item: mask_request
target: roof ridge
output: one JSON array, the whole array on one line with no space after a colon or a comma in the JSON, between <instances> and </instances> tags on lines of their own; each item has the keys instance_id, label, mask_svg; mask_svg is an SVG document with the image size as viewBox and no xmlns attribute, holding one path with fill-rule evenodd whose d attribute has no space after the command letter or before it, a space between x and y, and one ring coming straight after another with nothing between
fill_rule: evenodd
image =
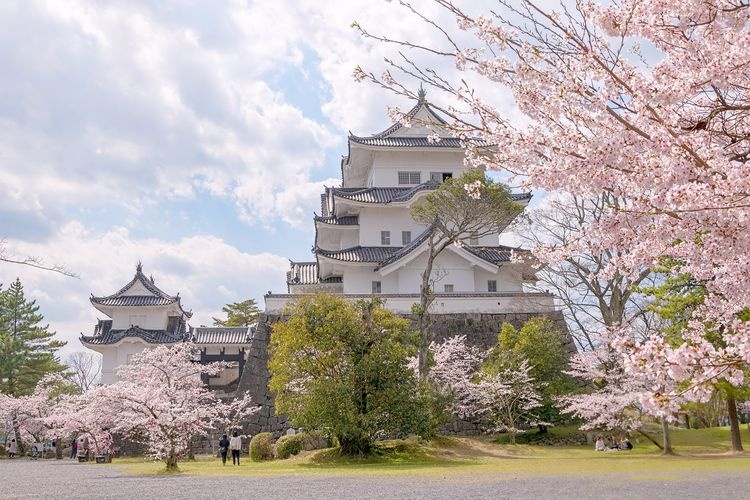
<instances>
[{"instance_id":1,"label":"roof ridge","mask_svg":"<svg viewBox=\"0 0 750 500\"><path fill-rule=\"evenodd\" d=\"M120 296L134 285L138 281L149 291L163 299L172 300L179 300L179 294L172 296L166 293L159 288L148 278L145 275L142 271L142 265L139 261L136 268L136 273L131 281L129 282L118 291L108 296L94 296L92 293L92 299L104 300L116 298Z\"/></svg>"},{"instance_id":2,"label":"roof ridge","mask_svg":"<svg viewBox=\"0 0 750 500\"><path fill-rule=\"evenodd\" d=\"M439 125L449 125L447 121L442 118L432 107L426 100L420 99L408 112L404 114L404 118L413 118L423 106L431 116L435 118ZM404 127L404 125L401 120L399 120L381 132L368 136L358 136L350 132L350 138L363 140L372 139L382 139L388 137L397 131Z\"/></svg>"}]
</instances>

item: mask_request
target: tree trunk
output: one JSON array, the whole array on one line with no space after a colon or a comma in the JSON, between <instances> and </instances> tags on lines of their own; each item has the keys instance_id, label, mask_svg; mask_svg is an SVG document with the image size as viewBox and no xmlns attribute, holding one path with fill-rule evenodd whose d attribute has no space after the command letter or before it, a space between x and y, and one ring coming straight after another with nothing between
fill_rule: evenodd
<instances>
[{"instance_id":1,"label":"tree trunk","mask_svg":"<svg viewBox=\"0 0 750 500\"><path fill-rule=\"evenodd\" d=\"M348 456L365 455L371 451L371 443L368 437L358 437L338 436L337 438L339 442L341 453Z\"/></svg>"},{"instance_id":2,"label":"tree trunk","mask_svg":"<svg viewBox=\"0 0 750 500\"><path fill-rule=\"evenodd\" d=\"M426 378L429 370L428 363L429 346L431 342L431 319L429 313L429 308L434 300L434 291L430 285L430 278L436 254L434 252L433 243L431 238L426 266L422 274L422 281L420 287L420 302L417 320L417 325L419 332L418 361L418 372L420 379Z\"/></svg>"},{"instance_id":3,"label":"tree trunk","mask_svg":"<svg viewBox=\"0 0 750 500\"><path fill-rule=\"evenodd\" d=\"M735 398L733 395L727 395L727 407L730 423L731 437L732 451L737 453L744 452L741 440L740 431Z\"/></svg>"},{"instance_id":4,"label":"tree trunk","mask_svg":"<svg viewBox=\"0 0 750 500\"><path fill-rule=\"evenodd\" d=\"M172 448L169 453L167 459L165 460L166 464L166 471L178 471L177 462L177 457L176 452L174 448Z\"/></svg>"},{"instance_id":5,"label":"tree trunk","mask_svg":"<svg viewBox=\"0 0 750 500\"><path fill-rule=\"evenodd\" d=\"M509 432L509 442L511 445L515 445L516 443L516 433L514 432Z\"/></svg>"},{"instance_id":6,"label":"tree trunk","mask_svg":"<svg viewBox=\"0 0 750 500\"><path fill-rule=\"evenodd\" d=\"M637 432L643 436L651 442L661 450L664 450L663 446L659 443L651 436L642 430L638 428Z\"/></svg>"},{"instance_id":7,"label":"tree trunk","mask_svg":"<svg viewBox=\"0 0 750 500\"><path fill-rule=\"evenodd\" d=\"M674 455L674 452L672 448L669 426L667 419L663 416L662 421L663 444L662 455Z\"/></svg>"}]
</instances>

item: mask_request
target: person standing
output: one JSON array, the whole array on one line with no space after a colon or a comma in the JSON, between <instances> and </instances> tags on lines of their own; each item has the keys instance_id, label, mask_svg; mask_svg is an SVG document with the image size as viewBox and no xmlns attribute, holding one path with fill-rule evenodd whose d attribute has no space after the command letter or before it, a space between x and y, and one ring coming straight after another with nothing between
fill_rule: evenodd
<instances>
[{"instance_id":1,"label":"person standing","mask_svg":"<svg viewBox=\"0 0 750 500\"><path fill-rule=\"evenodd\" d=\"M227 457L228 450L230 445L230 442L225 433L219 441L219 449L222 462L223 465L226 465Z\"/></svg>"},{"instance_id":2,"label":"person standing","mask_svg":"<svg viewBox=\"0 0 750 500\"><path fill-rule=\"evenodd\" d=\"M15 457L17 453L17 447L18 445L15 438L14 438L10 441L8 449L8 454L9 458L15 458Z\"/></svg>"},{"instance_id":3,"label":"person standing","mask_svg":"<svg viewBox=\"0 0 750 500\"><path fill-rule=\"evenodd\" d=\"M77 439L75 438L73 438L71 445L71 459L73 459L77 458Z\"/></svg>"},{"instance_id":4,"label":"person standing","mask_svg":"<svg viewBox=\"0 0 750 500\"><path fill-rule=\"evenodd\" d=\"M233 464L238 465L240 464L241 439L238 435L236 431L234 431L229 443L229 449L231 450L232 456Z\"/></svg>"}]
</instances>

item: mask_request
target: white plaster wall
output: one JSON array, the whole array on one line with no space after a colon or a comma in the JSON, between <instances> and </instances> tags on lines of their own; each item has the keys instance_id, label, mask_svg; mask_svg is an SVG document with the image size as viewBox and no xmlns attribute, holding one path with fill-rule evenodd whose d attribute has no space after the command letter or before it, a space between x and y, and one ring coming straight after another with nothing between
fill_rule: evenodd
<instances>
[{"instance_id":1,"label":"white plaster wall","mask_svg":"<svg viewBox=\"0 0 750 500\"><path fill-rule=\"evenodd\" d=\"M437 257L433 266L433 271L431 276L435 283L435 292L443 293L445 284L452 284L455 292L471 292L476 291L473 267L464 259L447 249ZM426 265L426 255L423 254L392 273L399 276L398 280L400 289L399 293L418 293L421 280L421 275Z\"/></svg>"},{"instance_id":2,"label":"white plaster wall","mask_svg":"<svg viewBox=\"0 0 750 500\"><path fill-rule=\"evenodd\" d=\"M468 169L463 164L464 154L459 151L444 151L380 151L376 152L368 180L368 185L378 187L393 187L398 186L398 171L422 171L422 182L429 180L430 172L452 172L456 177Z\"/></svg>"},{"instance_id":3,"label":"white plaster wall","mask_svg":"<svg viewBox=\"0 0 750 500\"><path fill-rule=\"evenodd\" d=\"M512 264L503 264L500 268L497 274L490 273L480 268L475 268L475 281L477 285L477 291L487 291L487 280L497 280L497 292L518 292L523 291L521 276L521 270L520 266Z\"/></svg>"},{"instance_id":4,"label":"white plaster wall","mask_svg":"<svg viewBox=\"0 0 750 500\"><path fill-rule=\"evenodd\" d=\"M164 308L128 307L116 307L112 317L112 329L126 329L130 327L130 316L146 316L145 321L142 321L138 326L145 329L162 329L166 328L168 319L168 310Z\"/></svg>"},{"instance_id":5,"label":"white plaster wall","mask_svg":"<svg viewBox=\"0 0 750 500\"><path fill-rule=\"evenodd\" d=\"M340 233L340 249L353 247L359 244L359 230L341 230Z\"/></svg>"},{"instance_id":6,"label":"white plaster wall","mask_svg":"<svg viewBox=\"0 0 750 500\"><path fill-rule=\"evenodd\" d=\"M101 383L104 384L111 384L116 382L117 378L115 374L115 370L119 365L117 362L117 347L109 346L101 346L96 349L102 354Z\"/></svg>"},{"instance_id":7,"label":"white plaster wall","mask_svg":"<svg viewBox=\"0 0 750 500\"><path fill-rule=\"evenodd\" d=\"M394 274L383 276L374 271L374 267L356 267L351 267L345 270L343 278L344 284L344 294L372 294L372 281L381 281L381 293L399 293L399 287L398 276Z\"/></svg>"},{"instance_id":8,"label":"white plaster wall","mask_svg":"<svg viewBox=\"0 0 750 500\"><path fill-rule=\"evenodd\" d=\"M424 230L425 226L418 224L412 218L408 207L374 207L372 208L363 208L359 216L360 225L359 244L363 246L383 246L381 243L381 231L386 230L391 232L391 246L398 247L402 246L401 231L411 231L412 235L412 239L416 239Z\"/></svg>"},{"instance_id":9,"label":"white plaster wall","mask_svg":"<svg viewBox=\"0 0 750 500\"><path fill-rule=\"evenodd\" d=\"M133 286L123 293L122 295L127 296L134 296L153 295L153 293L145 288L138 280Z\"/></svg>"}]
</instances>

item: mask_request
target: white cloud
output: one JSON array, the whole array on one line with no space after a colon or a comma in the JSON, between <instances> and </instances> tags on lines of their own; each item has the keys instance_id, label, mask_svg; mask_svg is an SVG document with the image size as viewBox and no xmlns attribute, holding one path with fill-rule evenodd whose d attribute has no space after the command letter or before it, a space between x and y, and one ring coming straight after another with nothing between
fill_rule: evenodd
<instances>
[{"instance_id":1,"label":"white cloud","mask_svg":"<svg viewBox=\"0 0 750 500\"><path fill-rule=\"evenodd\" d=\"M248 254L213 236L198 235L171 242L154 239L138 240L131 238L127 229L120 227L101 234L91 233L79 222L71 222L60 228L48 244L33 244L15 241L8 241L9 247L18 255L44 255L47 263L65 262L66 266L81 276L79 280L44 271L4 263L0 264L0 283L8 284L18 276L24 285L27 298L36 299L46 319L61 338L69 343L67 350L82 350L77 339L80 333L91 334L97 318L103 316L88 303L89 294L107 295L115 292L132 278L137 261L142 261L146 275L153 274L159 287L169 294L180 293L183 305L194 312L191 325L211 324L211 317L217 315L224 304L252 297L262 304L262 297L267 290L284 291L288 259L268 253Z\"/></svg>"}]
</instances>

